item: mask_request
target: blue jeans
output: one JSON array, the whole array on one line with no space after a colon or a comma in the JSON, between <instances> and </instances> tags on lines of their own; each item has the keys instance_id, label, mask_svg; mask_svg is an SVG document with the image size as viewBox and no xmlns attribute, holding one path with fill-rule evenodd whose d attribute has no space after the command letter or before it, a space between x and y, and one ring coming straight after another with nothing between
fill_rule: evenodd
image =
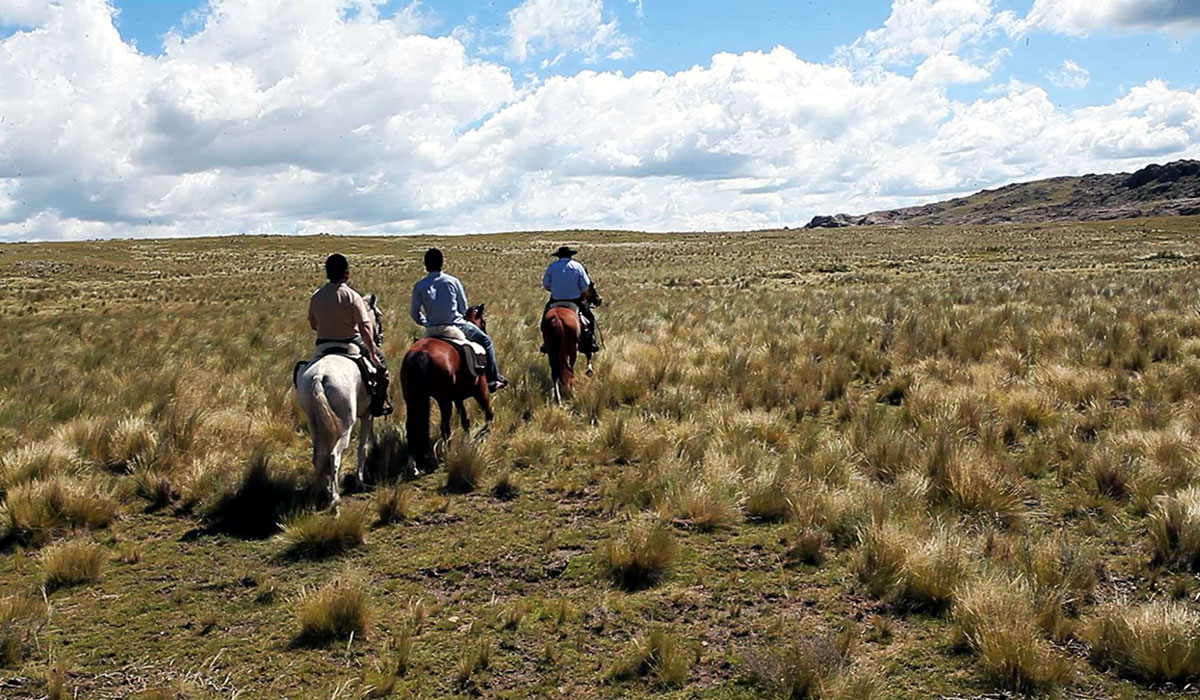
<instances>
[{"instance_id":1,"label":"blue jeans","mask_svg":"<svg viewBox=\"0 0 1200 700\"><path fill-rule=\"evenodd\" d=\"M486 379L490 382L498 381L500 375L493 342L489 335L473 324L464 321L454 324L466 334L467 339L480 345L485 349L487 357L487 366L485 370Z\"/></svg>"}]
</instances>

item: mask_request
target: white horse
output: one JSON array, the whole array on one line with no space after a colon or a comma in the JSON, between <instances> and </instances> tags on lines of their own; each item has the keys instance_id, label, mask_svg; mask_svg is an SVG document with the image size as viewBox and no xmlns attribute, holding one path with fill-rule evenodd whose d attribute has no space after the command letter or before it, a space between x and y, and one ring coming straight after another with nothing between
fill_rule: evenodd
<instances>
[{"instance_id":1,"label":"white horse","mask_svg":"<svg viewBox=\"0 0 1200 700\"><path fill-rule=\"evenodd\" d=\"M316 478L313 488L315 495L325 495L331 508L336 508L340 500L337 483L343 453L349 446L354 425L358 419L362 421L359 437L354 489L362 489L367 447L373 443L373 417L370 412L370 397L357 362L342 354L327 354L312 362L297 364L295 380L298 399L307 417L313 439L313 462ZM374 316L374 338L377 348L381 347L382 335L380 328L381 314L376 302L376 297L373 293L364 299Z\"/></svg>"}]
</instances>

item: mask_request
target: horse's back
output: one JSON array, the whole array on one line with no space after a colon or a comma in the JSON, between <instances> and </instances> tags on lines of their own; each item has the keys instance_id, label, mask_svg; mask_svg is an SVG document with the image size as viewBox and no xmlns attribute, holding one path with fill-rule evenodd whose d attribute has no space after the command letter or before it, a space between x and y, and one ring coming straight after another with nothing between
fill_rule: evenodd
<instances>
[{"instance_id":1,"label":"horse's back","mask_svg":"<svg viewBox=\"0 0 1200 700\"><path fill-rule=\"evenodd\" d=\"M296 380L297 395L302 405L307 409L313 406L319 388L336 411L339 407L356 408L365 389L358 366L352 359L337 355L325 355L310 363L302 370ZM352 414L357 413L355 409Z\"/></svg>"},{"instance_id":2,"label":"horse's back","mask_svg":"<svg viewBox=\"0 0 1200 700\"><path fill-rule=\"evenodd\" d=\"M568 342L578 339L581 329L578 312L566 307L552 307L546 311L541 326L544 340L548 342L563 340Z\"/></svg>"},{"instance_id":3,"label":"horse's back","mask_svg":"<svg viewBox=\"0 0 1200 700\"><path fill-rule=\"evenodd\" d=\"M457 383L461 368L461 360L457 348L448 342L435 338L421 338L412 345L402 360L400 376L403 391L410 393L417 389L421 393L446 392Z\"/></svg>"}]
</instances>

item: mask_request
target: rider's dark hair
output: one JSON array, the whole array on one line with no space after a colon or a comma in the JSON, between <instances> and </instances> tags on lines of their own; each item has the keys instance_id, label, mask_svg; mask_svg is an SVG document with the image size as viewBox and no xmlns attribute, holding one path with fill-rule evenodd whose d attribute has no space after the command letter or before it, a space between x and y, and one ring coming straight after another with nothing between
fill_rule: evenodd
<instances>
[{"instance_id":1,"label":"rider's dark hair","mask_svg":"<svg viewBox=\"0 0 1200 700\"><path fill-rule=\"evenodd\" d=\"M329 256L325 262L325 270L327 277L330 281L339 281L345 277L349 269L349 264L347 258L338 252Z\"/></svg>"},{"instance_id":2,"label":"rider's dark hair","mask_svg":"<svg viewBox=\"0 0 1200 700\"><path fill-rule=\"evenodd\" d=\"M441 271L444 261L443 253L438 248L430 248L424 255L424 263L427 271Z\"/></svg>"}]
</instances>

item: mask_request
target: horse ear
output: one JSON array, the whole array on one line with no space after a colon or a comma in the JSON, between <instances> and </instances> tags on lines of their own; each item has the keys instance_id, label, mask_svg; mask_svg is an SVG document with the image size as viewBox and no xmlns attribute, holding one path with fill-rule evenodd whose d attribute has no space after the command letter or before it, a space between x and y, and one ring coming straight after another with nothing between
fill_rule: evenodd
<instances>
[{"instance_id":1,"label":"horse ear","mask_svg":"<svg viewBox=\"0 0 1200 700\"><path fill-rule=\"evenodd\" d=\"M376 307L378 299L376 294L372 293L368 296L367 300L370 307Z\"/></svg>"},{"instance_id":2,"label":"horse ear","mask_svg":"<svg viewBox=\"0 0 1200 700\"><path fill-rule=\"evenodd\" d=\"M478 307L479 314L482 315L484 314L486 304L480 304Z\"/></svg>"}]
</instances>

